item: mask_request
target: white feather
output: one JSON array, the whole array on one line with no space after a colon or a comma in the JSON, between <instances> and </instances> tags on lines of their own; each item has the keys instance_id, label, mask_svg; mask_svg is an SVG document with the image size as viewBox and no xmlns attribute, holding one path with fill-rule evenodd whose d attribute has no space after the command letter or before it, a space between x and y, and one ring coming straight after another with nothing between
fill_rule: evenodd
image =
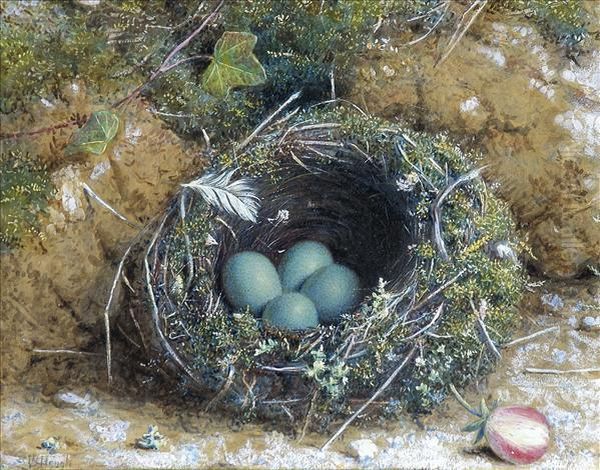
<instances>
[{"instance_id":1,"label":"white feather","mask_svg":"<svg viewBox=\"0 0 600 470\"><path fill-rule=\"evenodd\" d=\"M255 223L260 205L260 201L253 188L251 179L243 177L231 182L235 169L221 173L208 173L197 179L181 186L190 188L200 193L206 202L217 209Z\"/></svg>"}]
</instances>

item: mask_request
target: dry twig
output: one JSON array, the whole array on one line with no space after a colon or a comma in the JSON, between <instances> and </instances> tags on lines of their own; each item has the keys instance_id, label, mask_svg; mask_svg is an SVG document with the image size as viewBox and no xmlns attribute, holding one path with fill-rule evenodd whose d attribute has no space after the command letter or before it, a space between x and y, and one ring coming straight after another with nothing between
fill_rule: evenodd
<instances>
[{"instance_id":1,"label":"dry twig","mask_svg":"<svg viewBox=\"0 0 600 470\"><path fill-rule=\"evenodd\" d=\"M525 368L525 372L530 373L542 374L561 375L571 374L586 373L600 373L600 368L593 368L571 369L562 370L558 369L551 369L529 368Z\"/></svg>"},{"instance_id":2,"label":"dry twig","mask_svg":"<svg viewBox=\"0 0 600 470\"><path fill-rule=\"evenodd\" d=\"M560 326L552 326L554 327L547 328L524 337L518 338L506 343L501 346L502 348L506 348L521 344L530 340L549 333L554 332L560 332Z\"/></svg>"},{"instance_id":3,"label":"dry twig","mask_svg":"<svg viewBox=\"0 0 600 470\"><path fill-rule=\"evenodd\" d=\"M408 353L405 358L397 368L390 375L387 379L367 401L347 420L343 424L336 432L321 448L321 450L326 450L346 429L374 400L381 395L394 380L409 362L416 351L416 345Z\"/></svg>"},{"instance_id":4,"label":"dry twig","mask_svg":"<svg viewBox=\"0 0 600 470\"><path fill-rule=\"evenodd\" d=\"M89 352L72 350L64 349L36 349L38 348L32 350L33 353L40 354L61 354L70 355L93 356L102 356L102 354L98 353Z\"/></svg>"},{"instance_id":5,"label":"dry twig","mask_svg":"<svg viewBox=\"0 0 600 470\"><path fill-rule=\"evenodd\" d=\"M445 61L460 41L476 19L486 6L489 0L475 0L463 14L453 35L448 45L446 50L440 59L436 62L435 66L437 66ZM475 10L466 24L465 23L467 17L470 12L474 10Z\"/></svg>"},{"instance_id":6,"label":"dry twig","mask_svg":"<svg viewBox=\"0 0 600 470\"><path fill-rule=\"evenodd\" d=\"M482 170L488 166L484 166L476 169L458 178L450 184L438 195L431 208L434 230L433 237L440 257L445 261L449 261L449 258L442 235L441 222L442 218L441 211L441 207L444 201L450 193L460 185L466 183L479 177Z\"/></svg>"}]
</instances>

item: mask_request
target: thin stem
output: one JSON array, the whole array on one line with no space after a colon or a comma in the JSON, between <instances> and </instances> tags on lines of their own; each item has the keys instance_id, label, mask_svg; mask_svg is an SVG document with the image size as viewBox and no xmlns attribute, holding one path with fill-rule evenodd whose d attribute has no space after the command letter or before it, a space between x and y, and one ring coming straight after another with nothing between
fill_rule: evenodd
<instances>
[{"instance_id":1,"label":"thin stem","mask_svg":"<svg viewBox=\"0 0 600 470\"><path fill-rule=\"evenodd\" d=\"M563 370L555 369L547 369L529 368L525 368L525 372L530 373L544 374L559 375L569 374L586 373L600 373L600 368L594 368L572 369Z\"/></svg>"},{"instance_id":2,"label":"thin stem","mask_svg":"<svg viewBox=\"0 0 600 470\"><path fill-rule=\"evenodd\" d=\"M402 362L388 378L366 402L347 420L343 424L338 430L321 448L321 450L326 450L346 429L359 415L363 413L366 408L381 395L386 388L390 385L412 358L417 349L415 345L409 352Z\"/></svg>"},{"instance_id":3,"label":"thin stem","mask_svg":"<svg viewBox=\"0 0 600 470\"><path fill-rule=\"evenodd\" d=\"M109 385L112 383L111 352L110 317L110 310L121 273L125 262L131 250L133 245L130 245L125 252L119 263L117 271L114 277L110 292L109 298L103 313L105 330L106 344L106 352L107 376Z\"/></svg>"},{"instance_id":4,"label":"thin stem","mask_svg":"<svg viewBox=\"0 0 600 470\"><path fill-rule=\"evenodd\" d=\"M86 183L82 183L82 186L86 193L96 200L99 204L110 212L119 219L126 223L128 225L133 228L140 229L142 228L142 226L135 224L131 222L124 216L111 206L92 190L92 188Z\"/></svg>"},{"instance_id":5,"label":"thin stem","mask_svg":"<svg viewBox=\"0 0 600 470\"><path fill-rule=\"evenodd\" d=\"M448 57L479 15L484 9L489 1L487 0L476 0L463 14L459 23L458 27L451 39L446 51L440 59L434 66L435 67L440 64L444 62ZM461 26L467 14L479 4L479 8L475 11L467 24L461 30Z\"/></svg>"},{"instance_id":6,"label":"thin stem","mask_svg":"<svg viewBox=\"0 0 600 470\"><path fill-rule=\"evenodd\" d=\"M11 139L16 139L25 136L31 136L45 133L54 131L60 129L80 124L82 122L78 119L62 123L52 126L46 127L31 131L16 132L8 134L0 134L0 140Z\"/></svg>"},{"instance_id":7,"label":"thin stem","mask_svg":"<svg viewBox=\"0 0 600 470\"><path fill-rule=\"evenodd\" d=\"M459 393L453 384L450 384L449 387L452 393L457 400L469 413L481 418L483 416L473 408Z\"/></svg>"},{"instance_id":8,"label":"thin stem","mask_svg":"<svg viewBox=\"0 0 600 470\"><path fill-rule=\"evenodd\" d=\"M162 70L162 74L166 73L184 63L196 60L212 60L213 56L204 54L202 55L198 55L182 59L165 68Z\"/></svg>"},{"instance_id":9,"label":"thin stem","mask_svg":"<svg viewBox=\"0 0 600 470\"><path fill-rule=\"evenodd\" d=\"M458 186L478 178L482 170L488 166L484 166L476 169L458 178L444 189L437 197L431 208L431 213L433 221L434 231L433 235L437 250L441 258L445 261L449 261L449 258L442 235L441 220L442 222L441 207L447 196Z\"/></svg>"},{"instance_id":10,"label":"thin stem","mask_svg":"<svg viewBox=\"0 0 600 470\"><path fill-rule=\"evenodd\" d=\"M183 49L188 46L193 39L210 23L224 4L225 0L221 0L215 8L193 32L185 39L171 50L159 67L155 70L147 81L134 89L129 95L115 103L113 107L118 107L123 104L129 102L138 96L142 89L144 88L159 76L186 61L201 58L205 58L205 56L195 56L191 58L181 60L172 64L170 63L174 56Z\"/></svg>"},{"instance_id":11,"label":"thin stem","mask_svg":"<svg viewBox=\"0 0 600 470\"><path fill-rule=\"evenodd\" d=\"M238 146L238 151L243 150L252 140L255 137L284 109L292 102L299 98L302 92L298 91L290 96L284 103L280 106L270 115Z\"/></svg>"},{"instance_id":12,"label":"thin stem","mask_svg":"<svg viewBox=\"0 0 600 470\"><path fill-rule=\"evenodd\" d=\"M549 328L548 328L534 333L524 337L522 337L506 343L502 345L502 348L506 348L514 346L528 341L535 338L546 334L552 332L560 332L560 326L554 326Z\"/></svg>"},{"instance_id":13,"label":"thin stem","mask_svg":"<svg viewBox=\"0 0 600 470\"><path fill-rule=\"evenodd\" d=\"M64 349L36 349L38 348L32 350L33 353L40 354L61 354L70 355L93 356L100 356L103 354L90 352L72 350Z\"/></svg>"}]
</instances>

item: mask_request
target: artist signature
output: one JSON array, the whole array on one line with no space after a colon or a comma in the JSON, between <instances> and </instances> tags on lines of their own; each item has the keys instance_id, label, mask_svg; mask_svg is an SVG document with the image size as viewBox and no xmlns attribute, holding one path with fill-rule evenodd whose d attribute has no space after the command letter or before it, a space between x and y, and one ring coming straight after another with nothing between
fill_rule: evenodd
<instances>
[{"instance_id":1,"label":"artist signature","mask_svg":"<svg viewBox=\"0 0 600 470\"><path fill-rule=\"evenodd\" d=\"M64 469L69 468L69 465L71 458L69 454L65 454L55 453L57 454L37 455L29 455L27 458L28 469L39 468L53 468Z\"/></svg>"}]
</instances>

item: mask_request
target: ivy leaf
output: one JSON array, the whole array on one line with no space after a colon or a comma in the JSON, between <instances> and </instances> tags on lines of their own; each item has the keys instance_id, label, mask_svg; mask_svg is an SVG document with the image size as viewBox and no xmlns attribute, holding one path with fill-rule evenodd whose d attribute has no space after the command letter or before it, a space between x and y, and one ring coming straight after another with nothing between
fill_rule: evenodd
<instances>
[{"instance_id":1,"label":"ivy leaf","mask_svg":"<svg viewBox=\"0 0 600 470\"><path fill-rule=\"evenodd\" d=\"M65 155L69 156L77 153L84 152L100 155L105 151L109 143L113 140L117 133L119 126L119 119L117 114L111 111L105 110L101 110L93 113L83 127L74 132L70 142L65 148Z\"/></svg>"},{"instance_id":2,"label":"ivy leaf","mask_svg":"<svg viewBox=\"0 0 600 470\"><path fill-rule=\"evenodd\" d=\"M212 62L208 66L202 77L202 86L205 91L216 97L225 97L230 89L237 86L250 86L262 84L266 79L265 70L252 52L257 41L257 37L251 33L243 32L224 32L223 36L216 43Z\"/></svg>"}]
</instances>

